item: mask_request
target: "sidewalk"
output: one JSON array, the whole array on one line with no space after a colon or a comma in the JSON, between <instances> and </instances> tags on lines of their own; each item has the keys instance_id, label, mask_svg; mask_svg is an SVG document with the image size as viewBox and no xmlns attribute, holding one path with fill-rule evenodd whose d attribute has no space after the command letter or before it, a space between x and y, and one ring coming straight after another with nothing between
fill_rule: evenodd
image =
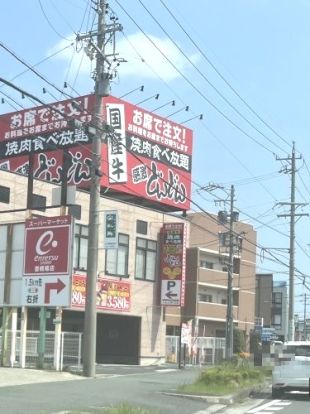
<instances>
[{"instance_id":1,"label":"sidewalk","mask_svg":"<svg viewBox=\"0 0 310 414\"><path fill-rule=\"evenodd\" d=\"M12 368L0 367L0 387L13 386L37 383L64 381L81 380L85 378L79 375L74 375L68 372L61 372L32 369Z\"/></svg>"}]
</instances>

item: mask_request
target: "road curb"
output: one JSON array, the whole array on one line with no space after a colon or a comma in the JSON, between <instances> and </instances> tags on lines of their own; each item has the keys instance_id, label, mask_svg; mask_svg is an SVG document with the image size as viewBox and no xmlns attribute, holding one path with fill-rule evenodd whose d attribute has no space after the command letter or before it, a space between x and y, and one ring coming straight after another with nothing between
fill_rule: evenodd
<instances>
[{"instance_id":1,"label":"road curb","mask_svg":"<svg viewBox=\"0 0 310 414\"><path fill-rule=\"evenodd\" d=\"M202 400L208 403L213 404L220 404L231 405L237 402L239 402L249 397L252 393L259 392L266 388L266 387L270 385L270 382L264 382L264 383L251 386L252 387L245 388L239 391L232 394L220 396L210 395L201 395L187 394L176 392L162 392L166 395L174 396L196 400Z\"/></svg>"}]
</instances>

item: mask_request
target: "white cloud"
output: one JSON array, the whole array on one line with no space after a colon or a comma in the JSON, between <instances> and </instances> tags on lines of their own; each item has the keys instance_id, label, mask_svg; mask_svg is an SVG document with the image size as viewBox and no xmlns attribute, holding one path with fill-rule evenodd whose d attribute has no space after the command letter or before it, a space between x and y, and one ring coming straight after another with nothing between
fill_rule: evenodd
<instances>
[{"instance_id":1,"label":"white cloud","mask_svg":"<svg viewBox=\"0 0 310 414\"><path fill-rule=\"evenodd\" d=\"M169 39L160 38L152 35L148 35L151 40L156 44L157 48L141 33L136 33L117 41L117 52L119 57L125 59L127 63L122 63L118 69L120 76L125 77L136 77L140 79L156 79L159 77L168 82L181 77L180 73L165 59L164 54L172 62L180 72L186 75L186 71L192 66L185 57ZM90 74L91 70L95 68L95 61L90 62L90 59L86 56L84 51L76 52L72 58L73 48L68 48L55 56L59 59L65 62L67 67L70 65L71 69L71 74L76 74L78 70L80 74ZM68 42L63 40L58 43L48 54L54 53L68 45ZM194 54L187 57L195 64L199 61L199 54Z\"/></svg>"},{"instance_id":2,"label":"white cloud","mask_svg":"<svg viewBox=\"0 0 310 414\"><path fill-rule=\"evenodd\" d=\"M118 42L117 49L121 56L129 62L121 65L120 70L120 74L124 76L133 76L147 78L156 78L159 76L167 82L171 81L181 76L167 60L164 55L173 63L180 72L184 74L191 65L173 43L168 39L163 39L150 35L149 37L155 45L156 44L157 48L141 33L136 33ZM199 57L196 53L196 55L188 56L194 64L198 61Z\"/></svg>"}]
</instances>

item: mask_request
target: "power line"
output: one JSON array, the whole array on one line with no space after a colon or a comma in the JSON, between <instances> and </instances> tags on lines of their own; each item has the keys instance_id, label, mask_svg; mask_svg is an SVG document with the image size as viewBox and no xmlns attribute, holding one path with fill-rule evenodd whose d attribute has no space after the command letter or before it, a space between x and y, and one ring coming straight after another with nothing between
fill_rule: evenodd
<instances>
[{"instance_id":1,"label":"power line","mask_svg":"<svg viewBox=\"0 0 310 414\"><path fill-rule=\"evenodd\" d=\"M216 67L195 41L192 38L180 23L175 16L168 7L163 0L160 1L166 10L192 43L205 59L224 82L235 94L246 106L254 115L256 115L259 120L266 126L279 138L285 143L289 146L292 146L288 141L281 136L262 118L246 101L237 91L225 78Z\"/></svg>"},{"instance_id":2,"label":"power line","mask_svg":"<svg viewBox=\"0 0 310 414\"><path fill-rule=\"evenodd\" d=\"M114 0L129 18L139 29L144 35L152 44L156 49L170 64L188 84L212 107L224 118L232 125L250 139L258 145L263 148L270 153L274 155L274 152L245 131L240 127L232 120L220 109L202 93L200 89L193 84L192 81L185 76L171 60L171 59L166 56L156 44L145 32L142 28L136 21L126 10L119 2L118 0Z\"/></svg>"},{"instance_id":3,"label":"power line","mask_svg":"<svg viewBox=\"0 0 310 414\"><path fill-rule=\"evenodd\" d=\"M245 121L262 136L273 145L282 151L285 152L278 144L274 142L267 136L262 132L250 121L224 96L221 92L205 75L193 62L184 52L169 34L155 17L148 9L141 0L138 1L146 11L157 24L166 35L185 58L196 70L203 78L230 107Z\"/></svg>"},{"instance_id":4,"label":"power line","mask_svg":"<svg viewBox=\"0 0 310 414\"><path fill-rule=\"evenodd\" d=\"M50 27L54 32L55 33L61 38L65 40L69 41L71 40L67 38L60 34L55 28L49 19L43 7L41 0L38 0L41 11L45 19Z\"/></svg>"}]
</instances>

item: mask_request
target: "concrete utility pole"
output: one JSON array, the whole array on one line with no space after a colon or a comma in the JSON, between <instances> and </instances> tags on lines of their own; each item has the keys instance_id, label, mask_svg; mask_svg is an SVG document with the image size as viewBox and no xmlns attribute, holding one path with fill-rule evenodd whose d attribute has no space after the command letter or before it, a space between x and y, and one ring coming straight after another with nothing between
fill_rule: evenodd
<instances>
[{"instance_id":1,"label":"concrete utility pole","mask_svg":"<svg viewBox=\"0 0 310 414\"><path fill-rule=\"evenodd\" d=\"M227 314L226 337L226 359L231 359L233 355L233 269L234 247L234 236L233 232L234 212L234 187L232 184L230 195L230 206L229 229L229 249L228 272L227 300Z\"/></svg>"},{"instance_id":2,"label":"concrete utility pole","mask_svg":"<svg viewBox=\"0 0 310 414\"><path fill-rule=\"evenodd\" d=\"M227 225L229 216L229 228L228 232L220 233L219 247L220 253L228 254L228 263L226 260L225 262L228 268L227 283L227 306L226 329L225 357L229 361L233 355L233 335L234 331L233 316L233 276L234 254L241 249L241 239L240 235L234 233L234 224L238 219L238 213L234 211L234 206L235 190L233 184L230 189L229 202L230 207L228 214L225 210L218 213L218 218L219 224ZM224 189L222 187L212 185L211 189L218 188ZM229 200L216 200L216 203L224 201L225 203Z\"/></svg>"},{"instance_id":3,"label":"concrete utility pole","mask_svg":"<svg viewBox=\"0 0 310 414\"><path fill-rule=\"evenodd\" d=\"M307 323L307 299L310 297L308 296L310 295L304 294L304 325L303 332L304 340L307 340L308 336Z\"/></svg>"},{"instance_id":4,"label":"concrete utility pole","mask_svg":"<svg viewBox=\"0 0 310 414\"><path fill-rule=\"evenodd\" d=\"M296 188L295 184L296 166L296 159L301 159L302 156L296 157L295 148L295 144L293 141L292 155L286 158L275 158L278 160L283 160L291 162L291 168L284 171L290 173L291 173L291 198L290 202L282 202L277 204L282 205L290 205L290 214L279 214L278 217L290 217L290 246L289 251L290 255L289 260L289 294L288 335L288 340L290 341L294 340L295 329L294 310L294 290L295 268L295 231L296 217L309 216L306 213L296 214L296 208L299 206L306 206L308 203L295 203L295 194Z\"/></svg>"},{"instance_id":5,"label":"concrete utility pole","mask_svg":"<svg viewBox=\"0 0 310 414\"><path fill-rule=\"evenodd\" d=\"M112 19L113 24L106 24L105 19L108 6L105 0L96 0L98 19L97 31L92 31L84 35L78 34L77 41L86 43L86 52L90 58L96 57L96 67L94 75L96 103L93 123L95 127L95 133L93 134L92 155L89 214L88 253L87 267L86 302L85 307L84 330L83 369L83 374L88 377L94 377L96 373L95 367L96 359L96 335L97 321L96 298L96 288L98 268L98 240L100 196L101 164L101 143L106 140L107 134L107 125L104 119L105 115L103 98L109 95L110 91L111 67L114 65L118 66L121 59L116 59L115 44L115 32L122 30L122 26L115 21L118 19ZM112 50L110 54L106 53L105 48L109 42ZM92 40L96 36L96 43Z\"/></svg>"},{"instance_id":6,"label":"concrete utility pole","mask_svg":"<svg viewBox=\"0 0 310 414\"><path fill-rule=\"evenodd\" d=\"M91 182L89 208L89 223L88 246L87 274L86 297L84 327L83 371L83 374L88 377L94 377L96 373L95 367L96 357L96 337L97 323L96 300L96 291L98 260L98 231L99 223L100 189L101 149L101 142L105 137L102 126L103 106L103 97L108 95L109 83L109 77L104 68L104 58L105 20L106 4L105 0L99 0L98 5L97 56L95 79L95 90L96 100L95 117L94 121L96 128L96 134L93 138L92 151Z\"/></svg>"},{"instance_id":7,"label":"concrete utility pole","mask_svg":"<svg viewBox=\"0 0 310 414\"><path fill-rule=\"evenodd\" d=\"M304 338L302 339L306 340L306 314L307 300L307 296L308 295L304 294L304 318L303 333Z\"/></svg>"}]
</instances>

